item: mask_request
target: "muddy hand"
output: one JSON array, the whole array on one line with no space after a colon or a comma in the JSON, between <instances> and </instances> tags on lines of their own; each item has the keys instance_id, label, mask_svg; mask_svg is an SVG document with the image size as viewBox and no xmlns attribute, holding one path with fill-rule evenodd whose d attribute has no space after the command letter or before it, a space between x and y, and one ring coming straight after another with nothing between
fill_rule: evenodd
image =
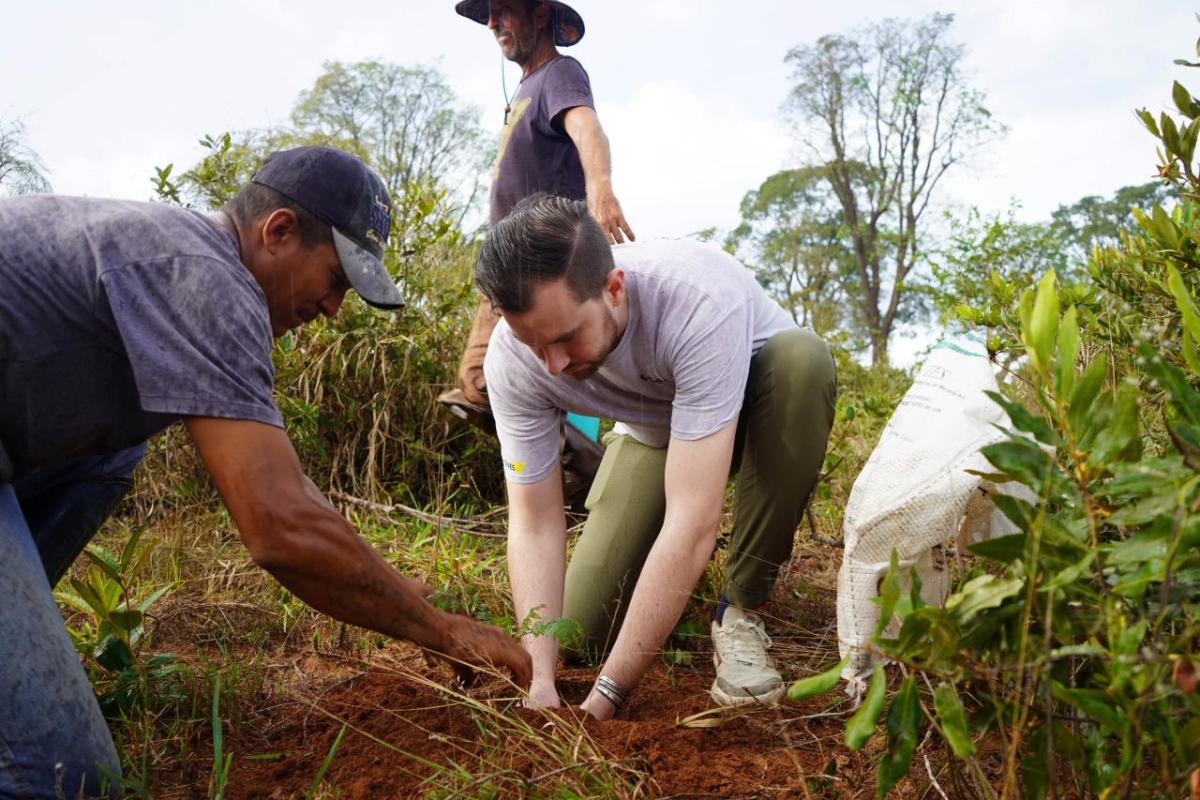
<instances>
[{"instance_id":1,"label":"muddy hand","mask_svg":"<svg viewBox=\"0 0 1200 800\"><path fill-rule=\"evenodd\" d=\"M561 708L561 699L554 684L553 679L548 682L535 682L530 686L528 696L521 702L525 708Z\"/></svg>"},{"instance_id":2,"label":"muddy hand","mask_svg":"<svg viewBox=\"0 0 1200 800\"><path fill-rule=\"evenodd\" d=\"M459 684L465 688L471 686L475 680L477 668L507 669L516 685L523 689L528 688L532 674L532 663L529 655L519 643L505 634L499 629L459 615L446 615L445 623L448 627L448 650L443 654L454 669Z\"/></svg>"}]
</instances>

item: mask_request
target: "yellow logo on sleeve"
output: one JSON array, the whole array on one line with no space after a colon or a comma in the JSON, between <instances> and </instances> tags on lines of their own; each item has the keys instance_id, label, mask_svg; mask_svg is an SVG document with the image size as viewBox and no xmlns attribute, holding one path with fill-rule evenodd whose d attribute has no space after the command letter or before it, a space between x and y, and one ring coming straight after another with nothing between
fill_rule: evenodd
<instances>
[{"instance_id":1,"label":"yellow logo on sleeve","mask_svg":"<svg viewBox=\"0 0 1200 800\"><path fill-rule=\"evenodd\" d=\"M526 464L522 461L504 461L505 467L516 474L523 474Z\"/></svg>"}]
</instances>

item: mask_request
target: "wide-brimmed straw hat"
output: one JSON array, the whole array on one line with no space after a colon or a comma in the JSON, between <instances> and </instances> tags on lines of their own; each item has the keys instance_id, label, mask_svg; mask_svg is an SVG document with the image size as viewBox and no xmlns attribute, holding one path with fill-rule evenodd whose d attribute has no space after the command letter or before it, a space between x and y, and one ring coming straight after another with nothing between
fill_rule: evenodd
<instances>
[{"instance_id":1,"label":"wide-brimmed straw hat","mask_svg":"<svg viewBox=\"0 0 1200 800\"><path fill-rule=\"evenodd\" d=\"M584 37L585 27L582 18L575 10L565 3L554 0L545 0L554 12L552 22L555 46L569 47L579 42ZM486 25L488 21L490 0L461 0L454 6L457 13L482 25Z\"/></svg>"}]
</instances>

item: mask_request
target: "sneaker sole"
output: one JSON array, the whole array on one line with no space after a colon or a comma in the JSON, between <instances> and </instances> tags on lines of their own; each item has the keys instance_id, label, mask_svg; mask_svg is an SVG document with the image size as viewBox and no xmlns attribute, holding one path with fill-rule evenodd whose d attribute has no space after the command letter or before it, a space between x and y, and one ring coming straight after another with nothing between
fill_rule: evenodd
<instances>
[{"instance_id":1,"label":"sneaker sole","mask_svg":"<svg viewBox=\"0 0 1200 800\"><path fill-rule=\"evenodd\" d=\"M715 680L710 690L710 696L717 704L725 706L740 706L759 705L768 706L777 705L786 692L786 685L781 685L766 695L730 695L721 689Z\"/></svg>"},{"instance_id":2,"label":"sneaker sole","mask_svg":"<svg viewBox=\"0 0 1200 800\"><path fill-rule=\"evenodd\" d=\"M787 684L782 682L779 687L764 695L730 695L720 688L718 683L715 679L710 689L710 696L718 705L729 706L766 705L777 705L786 692ZM715 669L720 665L714 652L713 663Z\"/></svg>"}]
</instances>

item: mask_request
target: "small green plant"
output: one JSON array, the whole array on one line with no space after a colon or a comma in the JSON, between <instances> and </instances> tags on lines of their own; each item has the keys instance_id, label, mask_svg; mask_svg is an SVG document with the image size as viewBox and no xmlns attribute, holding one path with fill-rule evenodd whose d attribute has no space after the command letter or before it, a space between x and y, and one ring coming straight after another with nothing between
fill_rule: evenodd
<instances>
[{"instance_id":1,"label":"small green plant","mask_svg":"<svg viewBox=\"0 0 1200 800\"><path fill-rule=\"evenodd\" d=\"M214 677L212 694L211 717L213 753L213 770L210 787L210 797L214 800L221 800L224 796L228 783L229 773L232 765L233 753L224 751L223 728L220 714L221 678L219 674Z\"/></svg>"},{"instance_id":2,"label":"small green plant","mask_svg":"<svg viewBox=\"0 0 1200 800\"><path fill-rule=\"evenodd\" d=\"M343 724L315 775L310 788L305 796L306 800L312 800L316 797L327 772L341 744L347 729L347 724Z\"/></svg>"},{"instance_id":3,"label":"small green plant","mask_svg":"<svg viewBox=\"0 0 1200 800\"><path fill-rule=\"evenodd\" d=\"M553 620L542 620L540 612L544 606L538 606L531 610L519 627L515 635L521 637L526 635L554 637L562 648L582 651L586 645L586 634L581 624L575 619L565 617Z\"/></svg>"},{"instance_id":4,"label":"small green plant","mask_svg":"<svg viewBox=\"0 0 1200 800\"><path fill-rule=\"evenodd\" d=\"M143 658L145 615L152 606L171 590L171 584L138 595L130 589L134 578L145 568L154 549L154 543L141 543L142 529L136 529L130 535L119 556L98 545L91 545L84 551L91 564L82 577L70 579L70 589L59 589L55 594L60 603L78 613L68 624L68 632L82 657L106 678L97 683L103 687L99 694L99 702L106 716L114 718L167 700L183 698L177 678L182 667L173 654L165 653Z\"/></svg>"}]
</instances>

